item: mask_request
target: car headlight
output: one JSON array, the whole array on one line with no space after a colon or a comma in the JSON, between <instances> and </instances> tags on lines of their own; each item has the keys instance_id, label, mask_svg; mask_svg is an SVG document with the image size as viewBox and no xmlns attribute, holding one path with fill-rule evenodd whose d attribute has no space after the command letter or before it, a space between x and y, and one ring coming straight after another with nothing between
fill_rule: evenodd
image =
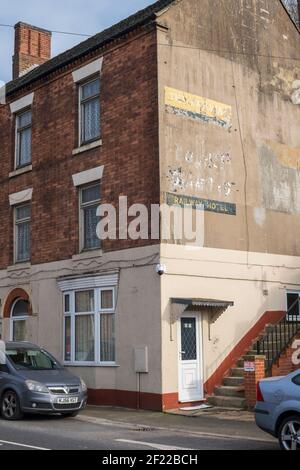
<instances>
[{"instance_id":1,"label":"car headlight","mask_svg":"<svg viewBox=\"0 0 300 470\"><path fill-rule=\"evenodd\" d=\"M81 379L80 378L81 386L81 390L84 392L88 391L87 390L87 386L85 382Z\"/></svg>"},{"instance_id":2,"label":"car headlight","mask_svg":"<svg viewBox=\"0 0 300 470\"><path fill-rule=\"evenodd\" d=\"M27 379L26 384L29 390L35 392L48 394L50 393L48 388L44 385L38 382L32 381L33 380L28 380Z\"/></svg>"}]
</instances>

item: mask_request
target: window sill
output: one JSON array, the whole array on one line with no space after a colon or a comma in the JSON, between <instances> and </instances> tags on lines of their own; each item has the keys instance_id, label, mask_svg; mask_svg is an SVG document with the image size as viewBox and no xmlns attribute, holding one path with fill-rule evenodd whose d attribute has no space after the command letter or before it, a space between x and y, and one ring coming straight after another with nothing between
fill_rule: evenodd
<instances>
[{"instance_id":1,"label":"window sill","mask_svg":"<svg viewBox=\"0 0 300 470\"><path fill-rule=\"evenodd\" d=\"M102 146L102 141L100 138L99 140L92 142L88 144L82 145L82 146L75 149L74 149L72 153L73 155L74 156L79 154L96 148Z\"/></svg>"},{"instance_id":2,"label":"window sill","mask_svg":"<svg viewBox=\"0 0 300 470\"><path fill-rule=\"evenodd\" d=\"M88 367L107 368L119 368L120 366L121 365L108 363L109 364L101 363L69 363L65 362L63 363L64 367Z\"/></svg>"},{"instance_id":3,"label":"window sill","mask_svg":"<svg viewBox=\"0 0 300 470\"><path fill-rule=\"evenodd\" d=\"M72 256L72 260L75 261L80 261L92 259L103 256L103 251L100 249L97 249L93 250L85 252L81 252L80 254L74 255Z\"/></svg>"},{"instance_id":4,"label":"window sill","mask_svg":"<svg viewBox=\"0 0 300 470\"><path fill-rule=\"evenodd\" d=\"M9 174L9 178L12 178L23 174L28 172L32 171L32 165L28 165L28 166L23 167L15 170L10 173Z\"/></svg>"}]
</instances>

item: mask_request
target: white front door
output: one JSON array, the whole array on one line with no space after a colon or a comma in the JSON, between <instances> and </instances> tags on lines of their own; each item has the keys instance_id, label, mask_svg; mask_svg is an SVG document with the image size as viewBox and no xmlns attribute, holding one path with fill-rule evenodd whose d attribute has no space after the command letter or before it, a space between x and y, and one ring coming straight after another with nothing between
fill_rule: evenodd
<instances>
[{"instance_id":1,"label":"white front door","mask_svg":"<svg viewBox=\"0 0 300 470\"><path fill-rule=\"evenodd\" d=\"M202 350L202 343L201 326L199 316L188 315L181 317L179 324L178 340L179 354L179 402L190 402L202 400L204 398L202 366L201 362Z\"/></svg>"}]
</instances>

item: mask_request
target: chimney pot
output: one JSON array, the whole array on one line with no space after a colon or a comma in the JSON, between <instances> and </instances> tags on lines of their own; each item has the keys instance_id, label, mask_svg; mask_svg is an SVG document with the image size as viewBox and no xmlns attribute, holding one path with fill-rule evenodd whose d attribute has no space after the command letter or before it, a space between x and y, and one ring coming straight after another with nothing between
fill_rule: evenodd
<instances>
[{"instance_id":1,"label":"chimney pot","mask_svg":"<svg viewBox=\"0 0 300 470\"><path fill-rule=\"evenodd\" d=\"M13 79L15 79L26 73L36 66L40 65L51 58L51 38L52 34L50 31L40 28L21 22L20 22L15 25L15 41L13 61Z\"/></svg>"}]
</instances>

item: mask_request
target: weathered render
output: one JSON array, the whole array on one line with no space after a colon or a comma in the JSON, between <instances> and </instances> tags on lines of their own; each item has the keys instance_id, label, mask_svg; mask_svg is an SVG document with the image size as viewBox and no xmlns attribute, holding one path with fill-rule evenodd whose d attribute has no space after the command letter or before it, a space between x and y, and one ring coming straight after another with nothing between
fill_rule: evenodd
<instances>
[{"instance_id":1,"label":"weathered render","mask_svg":"<svg viewBox=\"0 0 300 470\"><path fill-rule=\"evenodd\" d=\"M162 279L162 291L163 338L170 339L163 344L163 393L169 393L178 388L177 365L169 366L180 350L177 334L177 323L171 320L170 297L234 300L234 307L229 308L216 322L211 323L211 314L204 311L200 314L202 326L203 348L202 362L204 390L212 392L210 379L219 369L226 372L226 359L233 349L267 311L286 311L286 291L300 289L300 241L297 235L300 228L300 197L299 190L300 136L299 132L300 112L300 62L299 33L279 0L187 0L178 2L158 17L158 50L160 126L160 166L161 200L177 204L203 202L205 210L205 231L204 248L198 250L180 246L180 240L172 245L163 243L161 249L162 262L168 266L168 275Z\"/></svg>"}]
</instances>

